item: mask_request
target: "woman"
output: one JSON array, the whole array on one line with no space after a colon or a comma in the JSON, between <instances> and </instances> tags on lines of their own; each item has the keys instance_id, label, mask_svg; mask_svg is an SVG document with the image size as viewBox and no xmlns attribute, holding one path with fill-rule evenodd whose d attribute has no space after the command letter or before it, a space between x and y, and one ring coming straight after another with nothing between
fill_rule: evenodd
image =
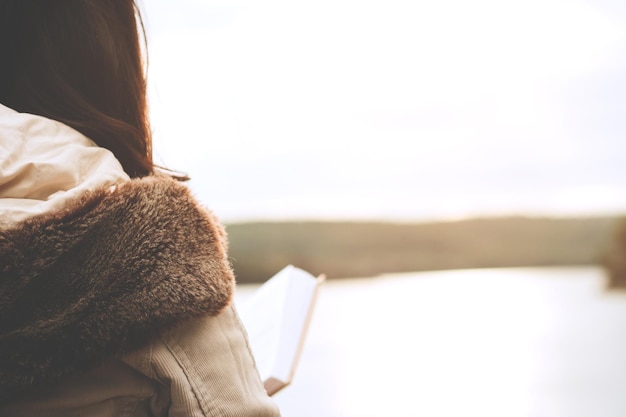
<instances>
[{"instance_id":1,"label":"woman","mask_svg":"<svg viewBox=\"0 0 626 417\"><path fill-rule=\"evenodd\" d=\"M231 304L234 281L226 253L226 236L215 217L196 202L184 185L154 167L151 154L151 141L146 106L146 90L138 31L138 13L133 0L0 0L0 251L0 416L278 416L278 409L266 395L247 344L246 334Z\"/></svg>"}]
</instances>

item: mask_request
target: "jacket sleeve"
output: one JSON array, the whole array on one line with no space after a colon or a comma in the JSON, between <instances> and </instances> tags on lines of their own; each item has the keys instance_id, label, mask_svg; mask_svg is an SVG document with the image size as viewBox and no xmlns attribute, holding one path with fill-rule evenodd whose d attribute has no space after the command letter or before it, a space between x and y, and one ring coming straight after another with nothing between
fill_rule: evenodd
<instances>
[{"instance_id":1,"label":"jacket sleeve","mask_svg":"<svg viewBox=\"0 0 626 417\"><path fill-rule=\"evenodd\" d=\"M224 416L251 417L280 416L278 408L266 393L261 381L248 344L247 335L232 304L217 316L201 318L188 321L164 333L151 349L151 376L169 388L171 401L168 417L210 417Z\"/></svg>"}]
</instances>

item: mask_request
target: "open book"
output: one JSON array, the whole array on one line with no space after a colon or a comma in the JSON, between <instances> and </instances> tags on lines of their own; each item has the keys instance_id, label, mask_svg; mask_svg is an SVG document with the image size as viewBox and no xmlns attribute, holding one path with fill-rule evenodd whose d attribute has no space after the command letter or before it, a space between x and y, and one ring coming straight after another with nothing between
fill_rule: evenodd
<instances>
[{"instance_id":1,"label":"open book","mask_svg":"<svg viewBox=\"0 0 626 417\"><path fill-rule=\"evenodd\" d=\"M248 298L238 305L239 314L248 334L251 349L266 390L270 396L291 383L303 346L319 287L325 279L323 275L316 278L304 270L289 265L268 280Z\"/></svg>"}]
</instances>

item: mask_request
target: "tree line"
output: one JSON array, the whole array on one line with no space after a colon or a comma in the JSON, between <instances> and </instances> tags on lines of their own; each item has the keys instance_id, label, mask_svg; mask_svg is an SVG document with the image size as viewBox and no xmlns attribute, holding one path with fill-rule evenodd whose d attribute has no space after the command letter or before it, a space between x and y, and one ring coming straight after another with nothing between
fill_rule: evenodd
<instances>
[{"instance_id":1,"label":"tree line","mask_svg":"<svg viewBox=\"0 0 626 417\"><path fill-rule=\"evenodd\" d=\"M239 283L263 282L287 264L293 264L315 274L324 273L330 278L368 277L384 273L470 268L576 265L604 264L613 275L618 271L621 277L613 279L626 282L626 221L613 217L563 218L535 217L501 217L497 218L479 218L456 221L420 223L360 222L267 222L227 224L230 258ZM616 248L616 239L621 241L621 248Z\"/></svg>"}]
</instances>

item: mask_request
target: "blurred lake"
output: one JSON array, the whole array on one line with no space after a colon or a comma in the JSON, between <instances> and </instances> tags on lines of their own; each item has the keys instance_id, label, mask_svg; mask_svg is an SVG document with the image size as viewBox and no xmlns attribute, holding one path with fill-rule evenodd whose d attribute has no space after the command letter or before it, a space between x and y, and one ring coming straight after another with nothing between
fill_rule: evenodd
<instances>
[{"instance_id":1,"label":"blurred lake","mask_svg":"<svg viewBox=\"0 0 626 417\"><path fill-rule=\"evenodd\" d=\"M462 270L388 275L366 279L330 280L322 289L305 348L293 384L274 396L285 417L364 417L401 416L456 417L460 416L503 417L623 417L626 413L626 294L605 293L603 270L593 267L565 267ZM257 287L245 285L239 288L236 302L245 302L245 297Z\"/></svg>"}]
</instances>

